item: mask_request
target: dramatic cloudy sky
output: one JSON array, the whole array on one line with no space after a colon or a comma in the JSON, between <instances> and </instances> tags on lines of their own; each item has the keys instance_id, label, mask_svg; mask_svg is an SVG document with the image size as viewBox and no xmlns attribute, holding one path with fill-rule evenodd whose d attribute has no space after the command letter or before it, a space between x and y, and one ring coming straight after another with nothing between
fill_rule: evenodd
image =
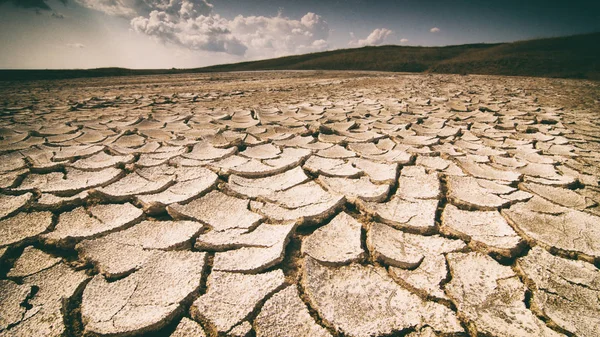
<instances>
[{"instance_id":1,"label":"dramatic cloudy sky","mask_svg":"<svg viewBox=\"0 0 600 337\"><path fill-rule=\"evenodd\" d=\"M343 48L389 44L432 46L484 42L499 42L600 31L600 1L584 0L559 1L525 0L492 1L458 0L278 0L0 0L0 68L88 68L116 66L134 68L149 68L192 67Z\"/></svg>"}]
</instances>

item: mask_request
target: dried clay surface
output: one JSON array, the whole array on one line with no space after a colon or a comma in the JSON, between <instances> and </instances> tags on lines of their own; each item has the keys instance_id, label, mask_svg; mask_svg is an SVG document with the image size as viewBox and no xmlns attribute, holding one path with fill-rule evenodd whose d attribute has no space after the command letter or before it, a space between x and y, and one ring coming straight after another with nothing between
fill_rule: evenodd
<instances>
[{"instance_id":1,"label":"dried clay surface","mask_svg":"<svg viewBox=\"0 0 600 337\"><path fill-rule=\"evenodd\" d=\"M586 81L536 78L359 72L263 72L192 74L48 81L0 82L0 337L153 336L339 337L540 336L596 337L600 329L600 84Z\"/></svg>"}]
</instances>

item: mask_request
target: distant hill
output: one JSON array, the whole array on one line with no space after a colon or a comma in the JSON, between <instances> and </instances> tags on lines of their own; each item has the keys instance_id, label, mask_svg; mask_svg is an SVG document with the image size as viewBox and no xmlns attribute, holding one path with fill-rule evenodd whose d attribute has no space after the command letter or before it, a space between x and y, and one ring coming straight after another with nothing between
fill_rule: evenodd
<instances>
[{"instance_id":1,"label":"distant hill","mask_svg":"<svg viewBox=\"0 0 600 337\"><path fill-rule=\"evenodd\" d=\"M18 80L140 75L265 70L368 70L377 71L504 75L573 78L600 80L600 32L582 35L492 44L471 44L441 47L383 46L345 49L255 61L211 66L202 68L181 69L138 70L119 68L106 68L83 70L0 70L0 80Z\"/></svg>"}]
</instances>

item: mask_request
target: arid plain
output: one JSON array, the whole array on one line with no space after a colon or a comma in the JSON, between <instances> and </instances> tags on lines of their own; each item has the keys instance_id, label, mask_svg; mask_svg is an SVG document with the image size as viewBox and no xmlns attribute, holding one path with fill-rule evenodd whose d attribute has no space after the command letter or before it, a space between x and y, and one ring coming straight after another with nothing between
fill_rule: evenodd
<instances>
[{"instance_id":1,"label":"arid plain","mask_svg":"<svg viewBox=\"0 0 600 337\"><path fill-rule=\"evenodd\" d=\"M0 336L314 336L599 336L600 317L600 82L519 77L301 71L194 74L0 83Z\"/></svg>"}]
</instances>

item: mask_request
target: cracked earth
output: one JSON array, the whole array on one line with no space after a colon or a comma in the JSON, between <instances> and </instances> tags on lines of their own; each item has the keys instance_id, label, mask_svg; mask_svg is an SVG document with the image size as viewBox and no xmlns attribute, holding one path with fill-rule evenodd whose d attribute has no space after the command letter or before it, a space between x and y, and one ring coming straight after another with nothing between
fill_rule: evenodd
<instances>
[{"instance_id":1,"label":"cracked earth","mask_svg":"<svg viewBox=\"0 0 600 337\"><path fill-rule=\"evenodd\" d=\"M421 337L444 336L599 336L600 315L600 85L593 82L555 79L345 72L252 72L7 83L0 83L0 336L400 336Z\"/></svg>"}]
</instances>

